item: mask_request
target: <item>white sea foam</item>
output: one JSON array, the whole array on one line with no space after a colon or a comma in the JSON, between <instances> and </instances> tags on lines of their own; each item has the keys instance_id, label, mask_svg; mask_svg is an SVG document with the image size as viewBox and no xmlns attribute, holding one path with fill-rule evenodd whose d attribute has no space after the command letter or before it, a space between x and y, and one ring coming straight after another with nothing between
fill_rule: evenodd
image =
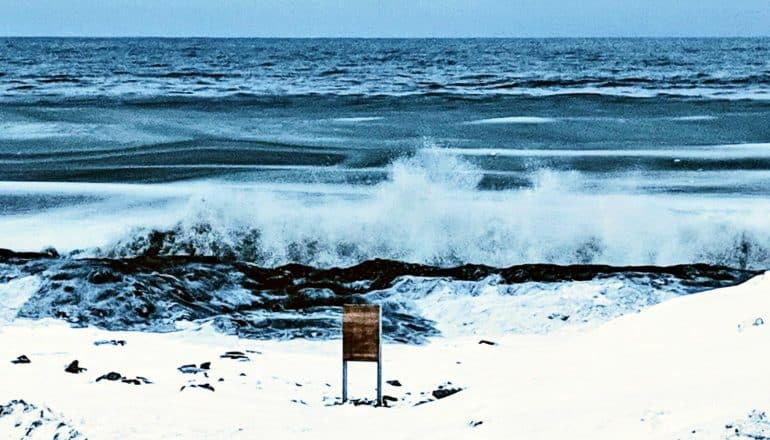
<instances>
[{"instance_id":1,"label":"white sea foam","mask_svg":"<svg viewBox=\"0 0 770 440\"><path fill-rule=\"evenodd\" d=\"M495 124L538 124L554 122L556 119L542 117L528 116L512 116L508 117L503 117L483 119L470 121L465 124L472 125Z\"/></svg>"},{"instance_id":2,"label":"white sea foam","mask_svg":"<svg viewBox=\"0 0 770 440\"><path fill-rule=\"evenodd\" d=\"M555 283L529 282L517 284L504 284L497 275L478 281L463 281L444 278L426 278L406 276L398 279L388 289L371 292L365 296L374 303L382 302L391 306L398 305L404 309L404 313L415 314L433 321L443 337L453 337L479 335L495 336L507 334L543 334L570 329L594 327L621 315L636 312L646 307L678 296L673 290L657 289L643 283L627 282L619 278L598 280Z\"/></svg>"},{"instance_id":3,"label":"white sea foam","mask_svg":"<svg viewBox=\"0 0 770 440\"><path fill-rule=\"evenodd\" d=\"M658 149L531 149L479 148L443 148L436 150L441 153L465 156L496 156L519 157L643 157L686 158L722 159L737 158L770 158L770 143L746 143L744 144L712 145L704 146L669 147Z\"/></svg>"},{"instance_id":4,"label":"white sea foam","mask_svg":"<svg viewBox=\"0 0 770 440\"><path fill-rule=\"evenodd\" d=\"M35 250L51 245L63 250L98 248L85 254L131 256L143 249L139 239L152 230L174 230L174 239L163 247L164 252L210 254L232 250L240 257L271 266L296 261L323 266L348 265L376 257L444 265L478 263L500 266L531 262L634 264L674 264L700 261L736 265L766 265L770 260L770 203L765 198L700 196L658 196L633 193L633 180L625 175L623 191L597 187L578 173L539 171L528 175L533 187L524 190L480 191L476 188L485 173L456 154L433 148L394 162L389 168L390 179L375 186L201 182L169 185L126 186L129 197L119 195L91 204L24 215L0 217L0 229L11 232L0 236L0 247ZM253 242L244 247L245 238Z\"/></svg>"},{"instance_id":5,"label":"white sea foam","mask_svg":"<svg viewBox=\"0 0 770 440\"><path fill-rule=\"evenodd\" d=\"M690 115L692 116L686 116L668 118L671 120L676 121L702 121L715 120L718 118L717 117L709 115Z\"/></svg>"},{"instance_id":6,"label":"white sea foam","mask_svg":"<svg viewBox=\"0 0 770 440\"><path fill-rule=\"evenodd\" d=\"M383 117L378 117L374 116L372 117L348 117L334 118L333 121L335 122L348 123L367 122L376 121L384 119Z\"/></svg>"}]
</instances>

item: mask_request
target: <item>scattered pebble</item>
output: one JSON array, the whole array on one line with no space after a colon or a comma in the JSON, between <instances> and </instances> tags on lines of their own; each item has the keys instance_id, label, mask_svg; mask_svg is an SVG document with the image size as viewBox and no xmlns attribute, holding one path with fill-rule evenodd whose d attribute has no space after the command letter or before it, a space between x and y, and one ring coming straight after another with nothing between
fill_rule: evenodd
<instances>
[{"instance_id":1,"label":"scattered pebble","mask_svg":"<svg viewBox=\"0 0 770 440\"><path fill-rule=\"evenodd\" d=\"M122 377L121 380L122 383L130 384L134 385L151 384L154 383L145 377L137 376L136 378L132 378Z\"/></svg>"},{"instance_id":2,"label":"scattered pebble","mask_svg":"<svg viewBox=\"0 0 770 440\"><path fill-rule=\"evenodd\" d=\"M214 392L215 388L209 384L207 383L203 383L205 384L193 384L182 386L180 390L181 391L187 388L201 388Z\"/></svg>"},{"instance_id":3,"label":"scattered pebble","mask_svg":"<svg viewBox=\"0 0 770 440\"><path fill-rule=\"evenodd\" d=\"M105 345L124 346L128 343L124 340L99 340L94 342L94 345L98 346Z\"/></svg>"},{"instance_id":4,"label":"scattered pebble","mask_svg":"<svg viewBox=\"0 0 770 440\"><path fill-rule=\"evenodd\" d=\"M11 361L11 363L16 364L27 364L31 363L31 360L25 355L21 355L16 358L16 359Z\"/></svg>"},{"instance_id":5,"label":"scattered pebble","mask_svg":"<svg viewBox=\"0 0 770 440\"><path fill-rule=\"evenodd\" d=\"M244 362L248 361L250 360L248 356L247 356L243 353L239 351L229 351L219 357L222 358L237 360Z\"/></svg>"},{"instance_id":6,"label":"scattered pebble","mask_svg":"<svg viewBox=\"0 0 770 440\"><path fill-rule=\"evenodd\" d=\"M103 375L96 379L96 383L102 380L117 381L121 379L122 375L116 372L111 372L104 375Z\"/></svg>"},{"instance_id":7,"label":"scattered pebble","mask_svg":"<svg viewBox=\"0 0 770 440\"><path fill-rule=\"evenodd\" d=\"M462 388L450 387L444 386L446 385L441 385L435 390L431 393L434 398L438 399L442 399L462 391Z\"/></svg>"},{"instance_id":8,"label":"scattered pebble","mask_svg":"<svg viewBox=\"0 0 770 440\"><path fill-rule=\"evenodd\" d=\"M186 364L179 367L178 368L179 371L186 374L192 374L203 373L204 377L208 377L207 371L209 371L211 366L211 362L204 362L197 366L194 364Z\"/></svg>"},{"instance_id":9,"label":"scattered pebble","mask_svg":"<svg viewBox=\"0 0 770 440\"><path fill-rule=\"evenodd\" d=\"M570 315L566 315L559 313L552 313L546 317L550 320L554 320L557 319L566 322L570 317Z\"/></svg>"},{"instance_id":10,"label":"scattered pebble","mask_svg":"<svg viewBox=\"0 0 770 440\"><path fill-rule=\"evenodd\" d=\"M77 360L73 360L65 369L66 372L74 374L78 374L82 372L88 370L85 368L83 368L79 366L79 361Z\"/></svg>"}]
</instances>

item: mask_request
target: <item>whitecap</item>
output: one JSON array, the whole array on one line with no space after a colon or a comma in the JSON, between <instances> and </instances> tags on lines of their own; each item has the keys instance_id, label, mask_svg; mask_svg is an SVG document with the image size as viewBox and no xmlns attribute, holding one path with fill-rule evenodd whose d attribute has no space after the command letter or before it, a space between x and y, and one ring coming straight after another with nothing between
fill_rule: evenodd
<instances>
[{"instance_id":1,"label":"whitecap","mask_svg":"<svg viewBox=\"0 0 770 440\"><path fill-rule=\"evenodd\" d=\"M555 122L555 119L542 117L530 116L511 116L509 117L503 117L483 119L466 122L467 125L501 124L539 124Z\"/></svg>"}]
</instances>

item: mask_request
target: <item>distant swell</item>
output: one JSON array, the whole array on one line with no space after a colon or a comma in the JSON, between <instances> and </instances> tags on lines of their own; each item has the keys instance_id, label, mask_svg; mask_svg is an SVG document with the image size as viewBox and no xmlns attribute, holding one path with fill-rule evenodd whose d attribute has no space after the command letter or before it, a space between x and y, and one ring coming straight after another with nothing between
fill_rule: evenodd
<instances>
[{"instance_id":1,"label":"distant swell","mask_svg":"<svg viewBox=\"0 0 770 440\"><path fill-rule=\"evenodd\" d=\"M719 99L770 100L770 74L760 60L769 59L767 38L741 39L454 39L440 40L404 39L238 39L154 39L0 38L5 64L0 65L0 98L4 101L65 101L72 98L162 99L177 96L223 98L238 96L361 96L372 97L412 95L421 97L443 95L465 98L514 94L538 96L557 94L584 93L630 97L672 95Z\"/></svg>"}]
</instances>

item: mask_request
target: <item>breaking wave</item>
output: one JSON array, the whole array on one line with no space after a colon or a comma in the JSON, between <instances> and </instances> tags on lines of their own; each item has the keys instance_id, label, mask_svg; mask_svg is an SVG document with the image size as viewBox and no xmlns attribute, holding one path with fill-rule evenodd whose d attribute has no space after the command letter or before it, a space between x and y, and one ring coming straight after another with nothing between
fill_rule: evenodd
<instances>
[{"instance_id":1,"label":"breaking wave","mask_svg":"<svg viewBox=\"0 0 770 440\"><path fill-rule=\"evenodd\" d=\"M231 185L216 183L193 185L181 206L166 207L165 220L152 225L126 225L123 233L83 255L112 258L176 255L210 255L225 259L250 261L267 267L296 262L320 267L347 266L377 258L444 266L474 263L500 267L529 263L630 265L635 264L664 265L702 262L744 268L767 268L770 261L770 203L755 199L633 194L595 186L578 173L537 170L526 176L531 185L523 190L483 191L478 188L485 173L469 161L436 148L428 148L392 163L388 169L389 179L374 186L281 184Z\"/></svg>"}]
</instances>

